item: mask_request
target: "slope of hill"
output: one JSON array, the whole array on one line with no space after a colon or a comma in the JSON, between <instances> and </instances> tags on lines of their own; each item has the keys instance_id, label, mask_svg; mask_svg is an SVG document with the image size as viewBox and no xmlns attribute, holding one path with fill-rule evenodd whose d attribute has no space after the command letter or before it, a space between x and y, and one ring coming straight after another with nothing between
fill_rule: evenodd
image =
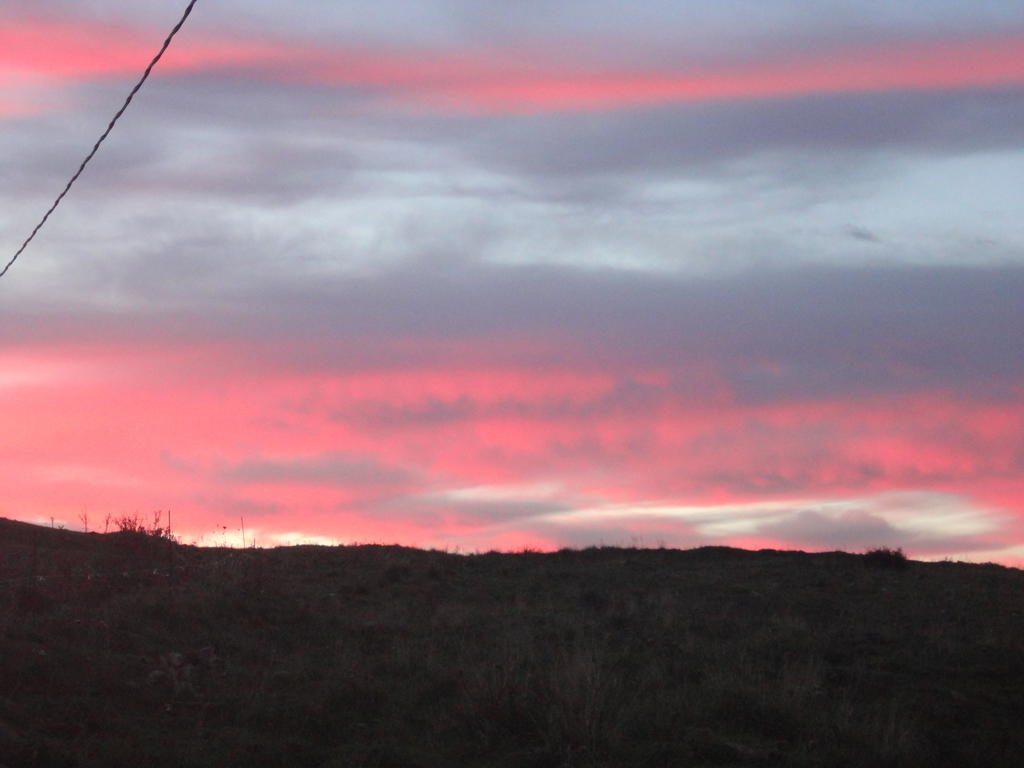
<instances>
[{"instance_id":1,"label":"slope of hill","mask_svg":"<svg viewBox=\"0 0 1024 768\"><path fill-rule=\"evenodd\" d=\"M1024 572L992 565L904 562L896 558L705 548L690 551L601 548L553 553L458 555L389 546L198 549L145 533L82 534L0 520L0 766L25 766L664 766L1018 766L1024 745Z\"/></svg>"}]
</instances>

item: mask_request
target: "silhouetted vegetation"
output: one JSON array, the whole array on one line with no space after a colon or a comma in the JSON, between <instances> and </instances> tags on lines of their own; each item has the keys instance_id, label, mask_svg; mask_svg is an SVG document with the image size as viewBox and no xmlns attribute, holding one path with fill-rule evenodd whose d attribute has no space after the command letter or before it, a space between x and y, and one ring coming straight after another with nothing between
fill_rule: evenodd
<instances>
[{"instance_id":1,"label":"silhouetted vegetation","mask_svg":"<svg viewBox=\"0 0 1024 768\"><path fill-rule=\"evenodd\" d=\"M868 565L873 567L893 569L904 569L909 566L909 561L901 548L892 549L887 547L879 547L867 551L864 556L864 562Z\"/></svg>"},{"instance_id":2,"label":"silhouetted vegetation","mask_svg":"<svg viewBox=\"0 0 1024 768\"><path fill-rule=\"evenodd\" d=\"M1024 572L998 566L915 562L898 555L699 549L687 551L596 548L549 553L459 555L389 546L198 549L143 529L88 535L0 520L0 764L7 766L156 767L202 766L860 766L1017 766L1024 747Z\"/></svg>"}]
</instances>

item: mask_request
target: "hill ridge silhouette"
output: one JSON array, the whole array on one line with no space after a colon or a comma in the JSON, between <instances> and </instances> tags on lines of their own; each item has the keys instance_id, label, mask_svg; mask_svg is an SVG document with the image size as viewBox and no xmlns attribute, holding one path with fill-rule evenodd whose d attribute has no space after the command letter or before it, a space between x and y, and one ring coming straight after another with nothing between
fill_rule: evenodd
<instances>
[{"instance_id":1,"label":"hill ridge silhouette","mask_svg":"<svg viewBox=\"0 0 1024 768\"><path fill-rule=\"evenodd\" d=\"M7 766L417 766L846 765L1011 766L1024 754L1024 572L991 564L928 563L851 554L706 547L688 550L599 547L577 550L463 555L388 545L282 547L264 550L194 547L145 533L85 534L0 519L0 764Z\"/></svg>"}]
</instances>

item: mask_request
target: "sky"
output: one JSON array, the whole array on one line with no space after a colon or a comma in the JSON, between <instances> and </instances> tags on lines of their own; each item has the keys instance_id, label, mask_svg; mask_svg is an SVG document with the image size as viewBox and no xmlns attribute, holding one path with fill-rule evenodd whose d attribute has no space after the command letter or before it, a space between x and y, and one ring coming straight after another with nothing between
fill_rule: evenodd
<instances>
[{"instance_id":1,"label":"sky","mask_svg":"<svg viewBox=\"0 0 1024 768\"><path fill-rule=\"evenodd\" d=\"M190 543L237 545L302 543L394 543L464 552L601 545L694 547L707 544L813 550L901 547L913 558L1024 563L1024 5L1018 0L644 0L303 0L203 0L86 172L0 286L0 516L94 531L121 517L170 511L175 532ZM0 251L12 256L87 152L182 12L185 0L0 0Z\"/></svg>"}]
</instances>

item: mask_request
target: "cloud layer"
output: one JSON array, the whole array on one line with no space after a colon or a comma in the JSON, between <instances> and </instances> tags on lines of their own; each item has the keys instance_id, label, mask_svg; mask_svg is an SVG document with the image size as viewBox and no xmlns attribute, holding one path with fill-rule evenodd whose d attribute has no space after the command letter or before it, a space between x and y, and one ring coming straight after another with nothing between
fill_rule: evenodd
<instances>
[{"instance_id":1,"label":"cloud layer","mask_svg":"<svg viewBox=\"0 0 1024 768\"><path fill-rule=\"evenodd\" d=\"M244 521L264 541L384 541L468 548L646 543L843 548L902 545L916 555L1023 561L1024 447L1024 257L1018 180L1024 172L1024 31L1009 2L908 4L869 16L858 3L764 2L753 15L745 3L535 3L527 15L495 2L312 2L288 11L229 2L199 10L97 160L0 289L0 405L9 416L0 443L3 516L72 521L169 507L191 538ZM162 2L49 1L5 4L0 20L1 244L12 252L67 178L173 22Z\"/></svg>"}]
</instances>

